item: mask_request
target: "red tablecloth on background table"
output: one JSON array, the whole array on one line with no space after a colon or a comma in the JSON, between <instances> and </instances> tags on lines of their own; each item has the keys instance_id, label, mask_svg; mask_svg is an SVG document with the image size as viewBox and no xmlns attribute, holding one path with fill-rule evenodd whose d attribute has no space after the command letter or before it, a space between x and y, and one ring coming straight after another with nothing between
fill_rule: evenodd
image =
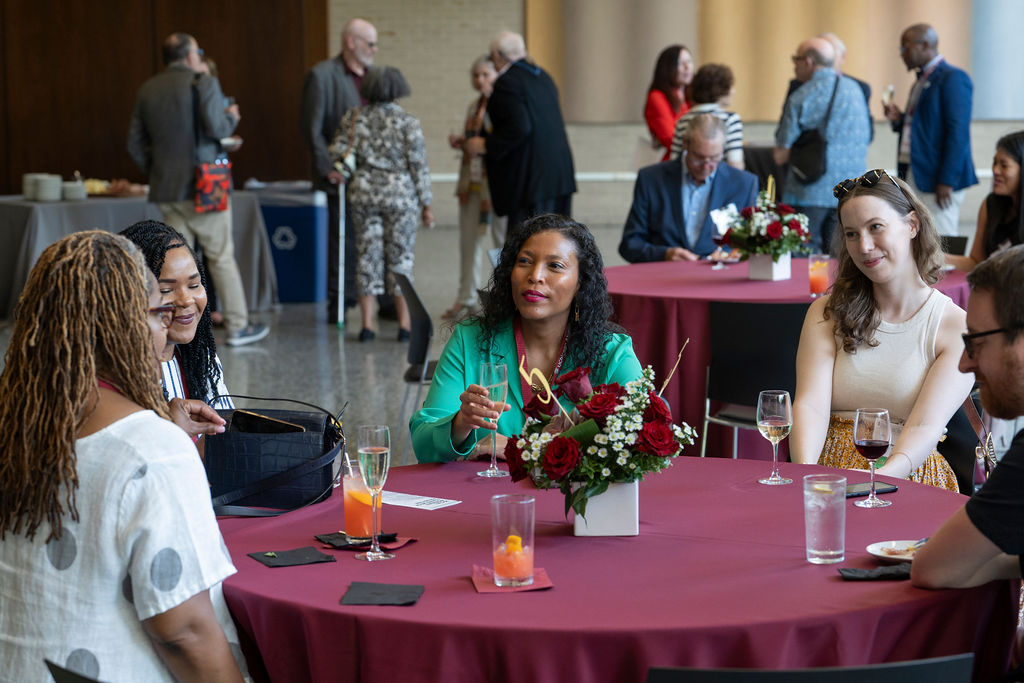
<instances>
[{"instance_id":1,"label":"red tablecloth on background table","mask_svg":"<svg viewBox=\"0 0 1024 683\"><path fill-rule=\"evenodd\" d=\"M870 542L926 537L967 499L961 495L901 480L890 508L867 510L847 505L847 560L840 565L812 565L805 562L801 475L823 468L784 463L781 470L798 483L770 488L754 481L767 473L765 462L681 457L671 468L640 483L640 536L620 538L576 538L563 516L563 500L557 491L537 491L536 565L546 569L555 586L551 590L505 594L477 594L470 580L471 564L490 565L489 496L530 487L475 477L480 462L394 468L387 483L387 490L457 499L462 504L434 511L384 506L384 529L420 539L396 552L396 560L370 564L353 559L351 552L328 550L338 562L271 570L245 554L315 545L313 535L338 530L343 524L342 497L276 518L220 520L221 529L239 572L224 583L224 593L242 632L255 641L272 681L521 681L525 683L643 681L650 666L730 666L776 668L864 664L976 651L982 680L990 680L1005 667L1016 618L1016 582L997 582L970 590L925 591L905 582L844 582L836 566L873 567L877 561L863 550ZM339 605L352 580L424 585L425 591L415 607ZM863 473L848 472L851 482L867 479Z\"/></svg>"},{"instance_id":2,"label":"red tablecloth on background table","mask_svg":"<svg viewBox=\"0 0 1024 683\"><path fill-rule=\"evenodd\" d=\"M672 407L674 417L687 422L700 432L702 428L706 371L710 358L709 301L784 303L810 301L807 259L792 259L791 279L771 282L749 280L747 262L733 264L722 270L713 270L709 262L656 262L606 268L605 272L617 320L630 333L640 364L653 366L659 379L672 368L684 340L690 339L674 379L663 395ZM965 309L969 291L964 272L952 270L935 286ZM741 430L740 457L771 460L771 445L754 432ZM713 425L707 455L724 456L731 453L731 429ZM699 453L699 443L687 451Z\"/></svg>"}]
</instances>

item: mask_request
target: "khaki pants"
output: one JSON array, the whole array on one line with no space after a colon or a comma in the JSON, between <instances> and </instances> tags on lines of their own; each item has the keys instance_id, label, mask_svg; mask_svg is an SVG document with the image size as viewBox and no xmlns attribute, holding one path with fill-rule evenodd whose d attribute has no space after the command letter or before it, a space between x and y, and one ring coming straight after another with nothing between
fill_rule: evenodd
<instances>
[{"instance_id":1,"label":"khaki pants","mask_svg":"<svg viewBox=\"0 0 1024 683\"><path fill-rule=\"evenodd\" d=\"M219 212L195 213L193 200L182 201L156 204L166 222L181 233L191 245L199 244L203 250L208 272L214 281L224 317L226 329L231 336L248 325L248 311L241 279L234 253L230 201L227 210Z\"/></svg>"},{"instance_id":2,"label":"khaki pants","mask_svg":"<svg viewBox=\"0 0 1024 683\"><path fill-rule=\"evenodd\" d=\"M939 208L935 193L927 193L920 190L914 181L912 172L908 166L907 175L907 182L914 190L920 200L928 209L935 225L940 235L955 236L959 234L958 227L961 206L965 196L965 190L953 191L950 205L945 209Z\"/></svg>"}]
</instances>

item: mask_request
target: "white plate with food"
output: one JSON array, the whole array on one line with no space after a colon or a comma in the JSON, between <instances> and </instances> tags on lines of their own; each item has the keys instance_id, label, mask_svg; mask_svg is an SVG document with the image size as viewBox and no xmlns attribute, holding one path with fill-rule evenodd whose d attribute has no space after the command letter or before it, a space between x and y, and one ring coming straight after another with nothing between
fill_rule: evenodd
<instances>
[{"instance_id":1,"label":"white plate with food","mask_svg":"<svg viewBox=\"0 0 1024 683\"><path fill-rule=\"evenodd\" d=\"M923 544L917 540L895 540L872 543L866 547L868 553L884 561L897 562L901 562L912 561L915 554Z\"/></svg>"}]
</instances>

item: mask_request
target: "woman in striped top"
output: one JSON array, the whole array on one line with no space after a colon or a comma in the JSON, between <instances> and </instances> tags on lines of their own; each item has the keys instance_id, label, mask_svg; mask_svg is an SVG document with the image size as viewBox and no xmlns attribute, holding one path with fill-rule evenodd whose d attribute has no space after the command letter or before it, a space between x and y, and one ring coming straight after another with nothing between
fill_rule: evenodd
<instances>
[{"instance_id":1,"label":"woman in striped top","mask_svg":"<svg viewBox=\"0 0 1024 683\"><path fill-rule=\"evenodd\" d=\"M694 104L689 111L677 121L672 141L671 158L680 158L683 147L683 141L690 121L701 114L710 113L721 119L725 123L726 133L724 152L726 162L732 167L744 170L743 141L743 127L741 116L724 108L730 106L735 90L733 73L728 66L720 64L707 64L700 67L691 84L690 91Z\"/></svg>"},{"instance_id":2,"label":"woman in striped top","mask_svg":"<svg viewBox=\"0 0 1024 683\"><path fill-rule=\"evenodd\" d=\"M148 220L134 224L121 233L140 248L151 271L156 275L164 301L169 301L175 305L174 319L167 335L167 345L161 359L163 386L169 399L194 399L207 403L216 396L225 396L228 392L223 379L223 373L212 331L211 311L207 305L206 276L193 251L181 234L165 223ZM229 399L225 397L217 400L212 406L219 409L230 409L234 407Z\"/></svg>"}]
</instances>

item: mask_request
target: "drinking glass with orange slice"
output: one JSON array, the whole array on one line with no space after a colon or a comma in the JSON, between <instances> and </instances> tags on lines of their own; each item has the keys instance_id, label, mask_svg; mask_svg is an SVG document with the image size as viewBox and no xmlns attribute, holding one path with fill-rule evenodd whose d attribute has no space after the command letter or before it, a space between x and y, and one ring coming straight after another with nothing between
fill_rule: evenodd
<instances>
[{"instance_id":1,"label":"drinking glass with orange slice","mask_svg":"<svg viewBox=\"0 0 1024 683\"><path fill-rule=\"evenodd\" d=\"M342 461L343 476L342 481L344 508L344 532L349 543L362 543L371 541L373 527L371 513L372 499L370 491L366 488L357 464L352 462L346 454ZM380 508L377 512L377 522L380 523Z\"/></svg>"},{"instance_id":2,"label":"drinking glass with orange slice","mask_svg":"<svg viewBox=\"0 0 1024 683\"><path fill-rule=\"evenodd\" d=\"M500 587L529 585L533 584L534 560L534 497L522 494L507 494L492 496L492 554L495 584Z\"/></svg>"}]
</instances>

